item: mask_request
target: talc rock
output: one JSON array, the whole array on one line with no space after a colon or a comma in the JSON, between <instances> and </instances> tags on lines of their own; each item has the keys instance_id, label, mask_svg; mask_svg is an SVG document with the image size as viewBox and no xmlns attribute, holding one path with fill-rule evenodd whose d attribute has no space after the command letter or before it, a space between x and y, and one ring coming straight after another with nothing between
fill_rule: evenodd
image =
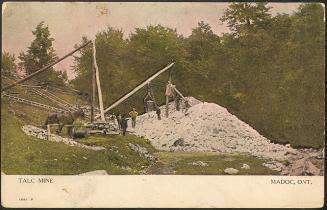
<instances>
[{"instance_id":1,"label":"talc rock","mask_svg":"<svg viewBox=\"0 0 327 210\"><path fill-rule=\"evenodd\" d=\"M237 174L239 171L237 169L231 168L227 168L223 171L227 174Z\"/></svg>"},{"instance_id":2,"label":"talc rock","mask_svg":"<svg viewBox=\"0 0 327 210\"><path fill-rule=\"evenodd\" d=\"M80 174L78 175L108 175L108 173L104 170L94 170L96 171L92 171Z\"/></svg>"},{"instance_id":3,"label":"talc rock","mask_svg":"<svg viewBox=\"0 0 327 210\"><path fill-rule=\"evenodd\" d=\"M169 114L168 118L164 117L159 121L154 111L138 116L135 130L128 126L128 131L133 131L135 135L143 137L151 141L152 145L158 150L171 151L219 151L227 153L233 152L238 153L248 153L254 156L281 161L288 160L294 156L298 157L301 153L291 147L272 143L271 141L263 136L249 125L239 119L234 115L229 113L227 109L214 103L203 102L191 97L186 97L192 105L187 112L190 115L185 116L185 110L176 111L174 107L174 103L169 103ZM165 111L165 105L159 108ZM183 143L177 140L183 138ZM187 147L187 145L194 145L194 147Z\"/></svg>"},{"instance_id":4,"label":"talc rock","mask_svg":"<svg viewBox=\"0 0 327 210\"><path fill-rule=\"evenodd\" d=\"M318 175L320 174L320 170L313 164L312 163L311 161L307 161L306 164L306 173L309 175Z\"/></svg>"},{"instance_id":5,"label":"talc rock","mask_svg":"<svg viewBox=\"0 0 327 210\"><path fill-rule=\"evenodd\" d=\"M297 176L304 175L305 171L305 163L307 159L308 158L305 158L298 160L294 162L290 170L290 175L295 175Z\"/></svg>"},{"instance_id":6,"label":"talc rock","mask_svg":"<svg viewBox=\"0 0 327 210\"><path fill-rule=\"evenodd\" d=\"M247 164L242 164L244 165L240 168L246 169L250 169L250 166Z\"/></svg>"}]
</instances>

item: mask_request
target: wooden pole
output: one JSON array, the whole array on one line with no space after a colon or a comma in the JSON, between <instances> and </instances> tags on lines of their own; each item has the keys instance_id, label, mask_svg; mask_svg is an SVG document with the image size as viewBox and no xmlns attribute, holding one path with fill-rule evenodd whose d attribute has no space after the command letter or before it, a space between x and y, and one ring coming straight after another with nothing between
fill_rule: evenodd
<instances>
[{"instance_id":1,"label":"wooden pole","mask_svg":"<svg viewBox=\"0 0 327 210\"><path fill-rule=\"evenodd\" d=\"M175 90L176 89L172 88L172 92L173 102L174 100L176 111L177 109L177 99L176 95Z\"/></svg>"},{"instance_id":2,"label":"wooden pole","mask_svg":"<svg viewBox=\"0 0 327 210\"><path fill-rule=\"evenodd\" d=\"M47 140L51 141L49 140L51 140L51 135L50 124L47 124Z\"/></svg>"},{"instance_id":3,"label":"wooden pole","mask_svg":"<svg viewBox=\"0 0 327 210\"><path fill-rule=\"evenodd\" d=\"M95 39L93 42L93 62L95 70L96 81L97 87L98 96L100 111L100 116L102 121L105 121L104 112L103 102L102 97L101 85L100 84L99 72L96 60L96 52Z\"/></svg>"},{"instance_id":4,"label":"wooden pole","mask_svg":"<svg viewBox=\"0 0 327 210\"><path fill-rule=\"evenodd\" d=\"M173 87L171 83L171 72L170 70L170 74L169 78L168 83L166 86L166 94L171 92L172 91L173 91L172 87ZM169 112L169 95L166 95L166 118L168 118Z\"/></svg>"},{"instance_id":5,"label":"wooden pole","mask_svg":"<svg viewBox=\"0 0 327 210\"><path fill-rule=\"evenodd\" d=\"M169 104L169 96L166 95L166 117L168 118Z\"/></svg>"},{"instance_id":6,"label":"wooden pole","mask_svg":"<svg viewBox=\"0 0 327 210\"><path fill-rule=\"evenodd\" d=\"M91 122L94 122L95 115L94 114L94 109L96 105L95 103L96 101L95 96L96 98L96 83L95 72L95 68L92 68L92 93L91 100L92 98L91 105Z\"/></svg>"},{"instance_id":7,"label":"wooden pole","mask_svg":"<svg viewBox=\"0 0 327 210\"><path fill-rule=\"evenodd\" d=\"M176 87L174 87L174 89L178 95L180 95L182 98L183 100L185 98L179 90L178 91Z\"/></svg>"},{"instance_id":8,"label":"wooden pole","mask_svg":"<svg viewBox=\"0 0 327 210\"><path fill-rule=\"evenodd\" d=\"M31 74L22 79L15 82L10 85L7 86L1 89L3 90L0 91L4 91L17 85L35 76L36 75L41 73L46 70L50 68L61 61L70 56L79 50L91 43L91 41L88 42L77 48L71 52L61 58L50 64Z\"/></svg>"}]
</instances>

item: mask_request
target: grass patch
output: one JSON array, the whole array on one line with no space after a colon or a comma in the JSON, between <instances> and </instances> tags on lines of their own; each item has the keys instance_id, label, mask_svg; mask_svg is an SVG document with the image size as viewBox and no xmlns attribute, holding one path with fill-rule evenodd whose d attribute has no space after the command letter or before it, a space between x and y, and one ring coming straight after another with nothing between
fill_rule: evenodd
<instances>
[{"instance_id":1,"label":"grass patch","mask_svg":"<svg viewBox=\"0 0 327 210\"><path fill-rule=\"evenodd\" d=\"M279 173L266 167L262 166L263 160L257 158L252 156L237 154L219 154L211 152L161 152L156 154L157 155L161 163L171 168L174 174L187 175L224 175L224 169L229 168L234 168L239 170L239 175L274 175ZM197 161L201 161L209 165L203 166L192 165L192 163ZM250 165L250 169L246 169L240 168L245 164Z\"/></svg>"},{"instance_id":2,"label":"grass patch","mask_svg":"<svg viewBox=\"0 0 327 210\"><path fill-rule=\"evenodd\" d=\"M28 174L35 175L39 174L50 175L72 175L94 170L106 170L108 174L138 174L140 169L146 167L149 163L137 154L126 147L127 142L137 143L141 145L147 145L148 151L155 151L143 139L129 135L125 138L121 137L116 138L112 136L108 138L99 136L92 136L84 141L90 145L100 144L111 150L103 151L95 151L88 149L70 146L62 143L50 142L25 135L21 130L22 122L15 116L8 111L8 105L2 101L1 112L1 170L7 174ZM130 166L132 170L121 169L121 166Z\"/></svg>"},{"instance_id":3,"label":"grass patch","mask_svg":"<svg viewBox=\"0 0 327 210\"><path fill-rule=\"evenodd\" d=\"M130 143L136 145L136 144L142 147L146 148L149 153L152 154L157 151L150 143L149 141L143 138L132 135L128 135L124 136L120 135L93 135L78 141L81 143L92 146L101 146L106 148L106 154L110 157L112 162L116 164L124 167L128 167L134 170L139 171L144 169L148 167L152 162L148 160L148 159L132 150L129 145Z\"/></svg>"}]
</instances>

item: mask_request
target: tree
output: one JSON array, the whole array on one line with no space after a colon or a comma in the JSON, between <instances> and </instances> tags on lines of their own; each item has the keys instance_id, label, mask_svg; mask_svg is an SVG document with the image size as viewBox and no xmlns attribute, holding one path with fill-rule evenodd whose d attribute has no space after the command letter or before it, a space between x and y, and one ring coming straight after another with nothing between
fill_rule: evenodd
<instances>
[{"instance_id":1,"label":"tree","mask_svg":"<svg viewBox=\"0 0 327 210\"><path fill-rule=\"evenodd\" d=\"M323 145L324 135L324 56L325 44L324 40L325 32L323 7L319 4L302 4L295 14L278 14L272 17L268 14L269 9L264 3L240 3L231 5L226 11L224 18L228 22L232 32L218 36L212 30L209 24L201 22L192 30L192 34L188 38L177 34L176 30L158 25L144 28L138 28L125 40L120 30L110 28L97 34L96 38L97 58L106 107L126 93L149 76L175 59L175 64L172 68L172 81L185 96L192 96L196 98L221 105L270 139L278 142L289 143L293 146L307 146L318 147ZM81 90L91 90L92 49L90 46L81 50L80 56L75 57L75 67L78 77L74 80L75 88ZM145 87L112 111L125 113L132 107L136 107L139 111L143 110L143 99L146 92ZM169 70L152 82L154 93L159 104L164 103L164 95L165 84L169 77ZM82 42L87 42L86 37Z\"/></svg>"},{"instance_id":2,"label":"tree","mask_svg":"<svg viewBox=\"0 0 327 210\"><path fill-rule=\"evenodd\" d=\"M43 21L37 25L36 29L32 32L35 37L31 44L28 48L27 52L21 52L19 56L20 61L19 66L24 69L27 74L30 74L53 62L58 58L55 53L52 44L54 40L51 36L48 26L45 25ZM55 71L52 66L50 69L34 77L37 79L44 81L51 81L62 82L62 79L59 78L60 73Z\"/></svg>"},{"instance_id":3,"label":"tree","mask_svg":"<svg viewBox=\"0 0 327 210\"><path fill-rule=\"evenodd\" d=\"M280 142L289 142L294 146L321 146L323 142L324 118L324 45L324 30L323 9L320 4L302 4L296 13L291 15L279 14L271 18L263 4L259 9L257 4L249 5L245 3L239 4L233 4L227 9L222 21L227 21L232 33L223 36L223 49L229 56L230 68L233 72L230 85L231 98L237 99L237 101L228 101L229 95L220 98L236 115L256 128L259 132L273 140Z\"/></svg>"},{"instance_id":4,"label":"tree","mask_svg":"<svg viewBox=\"0 0 327 210\"><path fill-rule=\"evenodd\" d=\"M1 67L1 73L2 75L11 76L16 73L16 70L17 66L15 62L15 55L7 52L2 52Z\"/></svg>"},{"instance_id":5,"label":"tree","mask_svg":"<svg viewBox=\"0 0 327 210\"><path fill-rule=\"evenodd\" d=\"M107 29L96 34L96 59L98 67L99 67L100 81L103 92L103 98L104 104L108 105L121 96L131 84L127 81L132 77L127 73L131 69L126 68L123 64L124 59L123 58L126 47L126 41L123 36L123 31L108 27ZM92 94L92 82L93 56L92 45L90 45L80 50L80 55L74 57L74 64L73 69L77 75L77 76L71 83L78 89L90 95ZM82 44L86 43L89 39L86 37L82 37Z\"/></svg>"},{"instance_id":6,"label":"tree","mask_svg":"<svg viewBox=\"0 0 327 210\"><path fill-rule=\"evenodd\" d=\"M193 59L201 61L207 59L213 54L214 54L219 50L220 46L220 39L218 35L214 34L209 24L205 23L202 21L198 23L198 27L192 30L192 34L187 38L188 48L188 50L191 56L192 61Z\"/></svg>"},{"instance_id":7,"label":"tree","mask_svg":"<svg viewBox=\"0 0 327 210\"><path fill-rule=\"evenodd\" d=\"M194 97L197 97L203 100L209 100L209 92L213 91L212 84L209 78L215 78L218 73L217 63L220 63L219 55L221 55L222 48L221 46L220 37L213 32L210 25L202 21L199 22L197 27L192 30L192 34L186 38L184 44L187 51L187 57L189 65L184 71L188 72L187 73L187 77L181 82L188 86L187 89L191 92ZM197 86L193 85L197 83Z\"/></svg>"},{"instance_id":8,"label":"tree","mask_svg":"<svg viewBox=\"0 0 327 210\"><path fill-rule=\"evenodd\" d=\"M145 28L137 28L134 33L130 34L130 41L128 46L130 50L126 54L127 61L129 61L129 65L133 66L134 69L144 69L139 76L144 78L144 76L154 73L159 68L165 66L173 60L180 64L182 63L186 53L187 53L184 48L183 37L177 34L176 29L173 29L159 25L154 26L149 26Z\"/></svg>"},{"instance_id":9,"label":"tree","mask_svg":"<svg viewBox=\"0 0 327 210\"><path fill-rule=\"evenodd\" d=\"M269 12L270 7L266 7L267 3L232 3L225 12L223 16L223 17L219 19L223 22L227 22L232 32L235 34L241 35L243 33L249 30L253 30L257 27L261 27L262 28L266 27L267 21L270 17L271 15L267 12Z\"/></svg>"},{"instance_id":10,"label":"tree","mask_svg":"<svg viewBox=\"0 0 327 210\"><path fill-rule=\"evenodd\" d=\"M170 28L159 25L152 25L145 28L137 28L134 33L130 34L128 46L129 51L126 51L125 60L133 78L132 82L134 86L165 66L174 61L175 65L165 73L161 75L152 82L154 86L154 94L158 103L161 104L165 100L163 95L165 87L165 85L169 78L170 72L172 76L172 82L176 84L181 91L185 93L186 90L184 85L186 84L185 78L188 77L187 71L188 67L188 63L186 59L188 53L184 45L184 40L183 36L179 35L175 29ZM145 89L138 94L143 98L146 93ZM130 103L136 100L132 98ZM141 103L139 106L143 106Z\"/></svg>"}]
</instances>

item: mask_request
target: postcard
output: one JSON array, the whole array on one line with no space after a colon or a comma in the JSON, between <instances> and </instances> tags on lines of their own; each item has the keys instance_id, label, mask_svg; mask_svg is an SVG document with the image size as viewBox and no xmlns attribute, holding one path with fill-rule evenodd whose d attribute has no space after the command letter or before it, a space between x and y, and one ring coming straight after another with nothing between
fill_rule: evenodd
<instances>
[{"instance_id":1,"label":"postcard","mask_svg":"<svg viewBox=\"0 0 327 210\"><path fill-rule=\"evenodd\" d=\"M177 207L202 208L206 207L317 208L324 206L325 88L325 5L321 3L186 2L6 2L2 4L1 114L1 205L5 207Z\"/></svg>"}]
</instances>

